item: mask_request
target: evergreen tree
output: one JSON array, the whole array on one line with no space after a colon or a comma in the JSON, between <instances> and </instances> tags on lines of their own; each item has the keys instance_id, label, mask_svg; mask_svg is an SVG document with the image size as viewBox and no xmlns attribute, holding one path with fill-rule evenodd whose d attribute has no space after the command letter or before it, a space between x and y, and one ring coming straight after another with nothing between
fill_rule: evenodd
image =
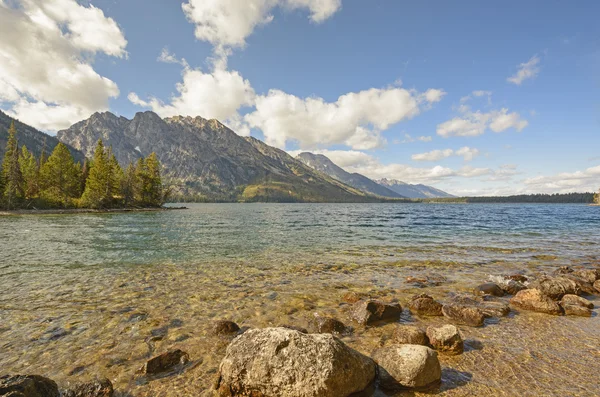
<instances>
[{"instance_id":1,"label":"evergreen tree","mask_svg":"<svg viewBox=\"0 0 600 397\"><path fill-rule=\"evenodd\" d=\"M140 206L144 206L148 205L148 193L147 195L148 176L146 170L146 163L144 158L140 157L137 162L135 167L134 188L134 196L136 204Z\"/></svg>"},{"instance_id":2,"label":"evergreen tree","mask_svg":"<svg viewBox=\"0 0 600 397\"><path fill-rule=\"evenodd\" d=\"M16 207L23 196L23 177L20 169L18 144L16 136L17 132L15 126L14 121L12 121L9 131L9 137L7 142L5 154L2 166L2 176L4 187L4 197L7 209L12 209Z\"/></svg>"},{"instance_id":3,"label":"evergreen tree","mask_svg":"<svg viewBox=\"0 0 600 397\"><path fill-rule=\"evenodd\" d=\"M121 196L121 185L124 177L124 173L117 160L115 156L112 152L112 147L109 153L110 153L109 160L110 181L111 186L109 187L112 197Z\"/></svg>"},{"instance_id":4,"label":"evergreen tree","mask_svg":"<svg viewBox=\"0 0 600 397\"><path fill-rule=\"evenodd\" d=\"M75 163L73 158L67 147L63 144L59 143L43 166L40 173L41 179L45 180L45 187L42 196L50 202L63 207L67 207L72 204L72 200L79 197L80 178L81 170L79 165Z\"/></svg>"},{"instance_id":5,"label":"evergreen tree","mask_svg":"<svg viewBox=\"0 0 600 397\"><path fill-rule=\"evenodd\" d=\"M135 204L136 190L136 166L131 161L124 173L122 180L121 187L121 193L123 200L123 204L125 207L129 207Z\"/></svg>"},{"instance_id":6,"label":"evergreen tree","mask_svg":"<svg viewBox=\"0 0 600 397\"><path fill-rule=\"evenodd\" d=\"M108 156L108 151L104 147L102 140L98 140L93 159L89 172L89 176L86 182L85 190L82 197L82 203L85 207L94 208L108 208L112 206L114 199L115 187L113 166L111 160Z\"/></svg>"},{"instance_id":7,"label":"evergreen tree","mask_svg":"<svg viewBox=\"0 0 600 397\"><path fill-rule=\"evenodd\" d=\"M24 182L23 186L24 188L24 197L29 200L30 200L38 196L39 190L39 170L37 161L34 154L28 151L27 147L23 145L21 156L19 160L21 170Z\"/></svg>"},{"instance_id":8,"label":"evergreen tree","mask_svg":"<svg viewBox=\"0 0 600 397\"><path fill-rule=\"evenodd\" d=\"M46 139L44 138L43 144L39 160L38 165L40 171L41 169L48 159L46 149Z\"/></svg>"},{"instance_id":9,"label":"evergreen tree","mask_svg":"<svg viewBox=\"0 0 600 397\"><path fill-rule=\"evenodd\" d=\"M90 163L87 158L84 161L81 172L81 174L79 186L79 192L80 196L82 195L85 190L86 182L89 176Z\"/></svg>"},{"instance_id":10,"label":"evergreen tree","mask_svg":"<svg viewBox=\"0 0 600 397\"><path fill-rule=\"evenodd\" d=\"M155 207L160 207L163 203L163 188L162 184L160 168L160 164L157 158L156 153L153 152L147 157L145 162L146 168L147 179L148 199L148 205Z\"/></svg>"}]
</instances>

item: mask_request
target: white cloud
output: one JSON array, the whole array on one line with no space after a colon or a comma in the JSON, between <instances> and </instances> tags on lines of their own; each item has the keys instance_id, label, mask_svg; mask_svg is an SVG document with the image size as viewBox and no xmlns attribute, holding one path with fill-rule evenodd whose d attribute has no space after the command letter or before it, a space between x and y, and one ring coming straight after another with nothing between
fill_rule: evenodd
<instances>
[{"instance_id":1,"label":"white cloud","mask_svg":"<svg viewBox=\"0 0 600 397\"><path fill-rule=\"evenodd\" d=\"M511 112L506 108L498 110L492 110L488 112L472 111L466 102L471 99L471 95L475 96L488 96L492 93L485 91L475 91L470 95L465 97L461 98L461 104L458 108L458 112L462 114L438 125L436 130L437 134L443 137L460 136L467 137L483 135L488 128L497 133L513 128L520 132L528 125L528 121L522 119L519 113Z\"/></svg>"},{"instance_id":2,"label":"white cloud","mask_svg":"<svg viewBox=\"0 0 600 397\"><path fill-rule=\"evenodd\" d=\"M439 150L435 150L425 153L415 154L411 156L412 160L417 161L437 161L453 156L463 157L464 161L471 161L475 157L479 155L480 153L478 149L467 147L463 147L457 150L449 149Z\"/></svg>"},{"instance_id":3,"label":"white cloud","mask_svg":"<svg viewBox=\"0 0 600 397\"><path fill-rule=\"evenodd\" d=\"M509 82L517 85L521 85L523 81L537 76L540 70L539 66L540 60L539 56L535 55L527 62L519 64L516 74L506 79Z\"/></svg>"},{"instance_id":4,"label":"white cloud","mask_svg":"<svg viewBox=\"0 0 600 397\"><path fill-rule=\"evenodd\" d=\"M97 111L107 110L109 98L119 96L119 90L114 82L98 74L91 65L93 55L100 53L116 57L126 57L127 42L115 21L104 16L102 10L92 6L87 7L80 5L74 0L22 0L20 7L12 8L5 3L0 3L0 88L3 92L0 97L4 104L8 114L41 129L52 131L67 127Z\"/></svg>"},{"instance_id":5,"label":"white cloud","mask_svg":"<svg viewBox=\"0 0 600 397\"><path fill-rule=\"evenodd\" d=\"M251 35L256 27L262 25L270 23L274 17L271 11L276 7L282 7L289 10L306 9L310 12L310 20L316 23L325 21L341 8L341 0L189 0L181 6L188 20L196 25L195 36L200 40L209 42L217 48L230 47L244 47L246 43L246 38Z\"/></svg>"},{"instance_id":6,"label":"white cloud","mask_svg":"<svg viewBox=\"0 0 600 397\"><path fill-rule=\"evenodd\" d=\"M550 176L539 176L525 179L524 183L527 187L529 191L539 193L560 193L583 192L596 192L600 186L600 165L588 168L582 171L578 171L570 173L566 172Z\"/></svg>"},{"instance_id":7,"label":"white cloud","mask_svg":"<svg viewBox=\"0 0 600 397\"><path fill-rule=\"evenodd\" d=\"M158 62L176 64L178 64L185 67L189 66L187 62L184 58L180 59L178 59L175 55L175 54L170 53L167 47L164 47L161 52L161 53L157 59Z\"/></svg>"},{"instance_id":8,"label":"white cloud","mask_svg":"<svg viewBox=\"0 0 600 397\"><path fill-rule=\"evenodd\" d=\"M392 143L397 144L401 144L412 143L417 141L424 142L431 142L433 138L434 137L428 136L424 136L412 137L410 134L406 133L404 135L404 139L402 140L397 139Z\"/></svg>"},{"instance_id":9,"label":"white cloud","mask_svg":"<svg viewBox=\"0 0 600 397\"><path fill-rule=\"evenodd\" d=\"M334 102L328 102L318 97L300 98L279 90L270 90L267 95L257 96L255 104L257 110L245 116L245 121L252 127L261 129L268 144L282 148L290 141L298 142L302 147L311 148L336 144L342 144L358 150L365 150L380 147L386 143L380 133L400 121L414 117L420 112L420 106L425 106L440 99L442 95L425 95L397 87L389 87L382 89L371 89L342 95Z\"/></svg>"}]
</instances>

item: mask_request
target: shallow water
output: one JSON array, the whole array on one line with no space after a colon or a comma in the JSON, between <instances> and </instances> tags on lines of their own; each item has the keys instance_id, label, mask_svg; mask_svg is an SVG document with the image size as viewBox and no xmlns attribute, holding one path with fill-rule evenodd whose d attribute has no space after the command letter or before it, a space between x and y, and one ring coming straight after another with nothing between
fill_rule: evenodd
<instances>
[{"instance_id":1,"label":"shallow water","mask_svg":"<svg viewBox=\"0 0 600 397\"><path fill-rule=\"evenodd\" d=\"M598 207L575 205L296 204L196 204L188 210L153 213L94 215L88 214L0 217L0 373L38 373L54 379L61 385L101 376L111 378L120 396L166 396L207 395L229 339L210 336L211 320L230 319L243 326L260 327L291 324L311 328L314 315L332 315L351 325L340 297L347 291L364 292L381 299L404 303L415 293L427 292L444 301L451 292L470 290L490 275L522 270L533 275L564 265L588 265L600 262L600 212ZM600 322L597 318L557 317L521 312L499 320L491 320L482 328L460 327L469 348L460 356L440 356L445 375L438 395L585 396L597 394L600 365ZM136 372L149 357L172 348L187 350L193 361L183 372L151 380ZM355 326L354 332L341 339L366 354L385 343L396 324L366 329ZM422 289L405 281L407 276L437 275L446 279L441 285ZM427 326L444 320L412 318L405 309L401 322Z\"/></svg>"}]
</instances>

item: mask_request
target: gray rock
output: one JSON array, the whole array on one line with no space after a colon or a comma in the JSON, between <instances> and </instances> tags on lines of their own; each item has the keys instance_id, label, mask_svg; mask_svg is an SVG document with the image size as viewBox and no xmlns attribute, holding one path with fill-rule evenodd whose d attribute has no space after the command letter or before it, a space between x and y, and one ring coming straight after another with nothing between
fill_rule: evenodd
<instances>
[{"instance_id":1,"label":"gray rock","mask_svg":"<svg viewBox=\"0 0 600 397\"><path fill-rule=\"evenodd\" d=\"M397 321L400 317L402 310L401 306L396 303L389 304L376 300L367 300L358 302L352 307L351 318L358 323L362 325L372 325L379 322L390 321Z\"/></svg>"},{"instance_id":2,"label":"gray rock","mask_svg":"<svg viewBox=\"0 0 600 397\"><path fill-rule=\"evenodd\" d=\"M453 325L445 325L440 327L432 326L428 326L426 333L429 339L431 346L437 351L449 354L459 354L463 352L464 348L464 342L457 327Z\"/></svg>"},{"instance_id":3,"label":"gray rock","mask_svg":"<svg viewBox=\"0 0 600 397\"><path fill-rule=\"evenodd\" d=\"M441 367L436 352L428 347L419 345L403 344L405 345L390 346L379 349L374 352L373 358L379 366L379 375L380 387L387 390L394 390L402 388L409 388L422 389L431 387L439 384L441 380Z\"/></svg>"},{"instance_id":4,"label":"gray rock","mask_svg":"<svg viewBox=\"0 0 600 397\"><path fill-rule=\"evenodd\" d=\"M185 352L178 349L174 350L171 350L158 356L152 358L145 364L143 368L143 372L147 374L155 374L168 371L175 369L179 365L186 364L189 360L189 355Z\"/></svg>"},{"instance_id":5,"label":"gray rock","mask_svg":"<svg viewBox=\"0 0 600 397\"><path fill-rule=\"evenodd\" d=\"M479 286L476 287L475 291L479 294L484 295L489 295L498 297L502 297L504 294L504 292L497 284L490 282L479 285Z\"/></svg>"},{"instance_id":6,"label":"gray rock","mask_svg":"<svg viewBox=\"0 0 600 397\"><path fill-rule=\"evenodd\" d=\"M561 306L569 305L573 305L583 307L588 309L592 309L594 308L594 304L588 300L584 298L580 297L576 295L566 294L568 295L564 295L560 302Z\"/></svg>"},{"instance_id":7,"label":"gray rock","mask_svg":"<svg viewBox=\"0 0 600 397\"><path fill-rule=\"evenodd\" d=\"M403 344L418 345L429 346L429 340L424 330L418 327L414 326L402 325L398 325L395 329L391 338L393 343L398 344Z\"/></svg>"},{"instance_id":8,"label":"gray rock","mask_svg":"<svg viewBox=\"0 0 600 397\"><path fill-rule=\"evenodd\" d=\"M86 383L78 384L62 392L62 397L112 397L114 393L113 386L109 379L103 379L95 381Z\"/></svg>"},{"instance_id":9,"label":"gray rock","mask_svg":"<svg viewBox=\"0 0 600 397\"><path fill-rule=\"evenodd\" d=\"M253 397L260 396L297 397L346 397L363 390L374 380L376 367L374 362L369 358L346 346L343 342L329 334L306 334L283 328L252 329L234 339L227 349L225 356L220 365L219 378L216 384L217 393L221 396Z\"/></svg>"},{"instance_id":10,"label":"gray rock","mask_svg":"<svg viewBox=\"0 0 600 397\"><path fill-rule=\"evenodd\" d=\"M511 305L524 310L556 315L561 315L563 311L560 305L545 295L538 289L529 289L518 292L510 301Z\"/></svg>"},{"instance_id":11,"label":"gray rock","mask_svg":"<svg viewBox=\"0 0 600 397\"><path fill-rule=\"evenodd\" d=\"M37 375L6 375L4 376L0 376L0 396L13 397L60 397L59 389L55 382L47 378Z\"/></svg>"},{"instance_id":12,"label":"gray rock","mask_svg":"<svg viewBox=\"0 0 600 397\"><path fill-rule=\"evenodd\" d=\"M413 296L408 304L411 313L416 314L422 316L442 316L442 304L433 299L432 297L426 294L422 294Z\"/></svg>"},{"instance_id":13,"label":"gray rock","mask_svg":"<svg viewBox=\"0 0 600 397\"><path fill-rule=\"evenodd\" d=\"M582 292L576 282L566 277L560 277L542 277L529 285L530 289L537 289L547 296L555 300L559 300L566 294L571 294L578 295Z\"/></svg>"},{"instance_id":14,"label":"gray rock","mask_svg":"<svg viewBox=\"0 0 600 397\"><path fill-rule=\"evenodd\" d=\"M454 323L464 325L476 327L484 325L485 314L477 307L451 303L443 306L442 311L444 316L449 319Z\"/></svg>"}]
</instances>

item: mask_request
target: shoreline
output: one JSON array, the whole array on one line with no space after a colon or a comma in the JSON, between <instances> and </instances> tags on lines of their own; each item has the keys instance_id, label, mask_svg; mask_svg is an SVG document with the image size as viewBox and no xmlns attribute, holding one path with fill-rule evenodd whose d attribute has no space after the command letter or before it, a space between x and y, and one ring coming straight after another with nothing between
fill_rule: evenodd
<instances>
[{"instance_id":1,"label":"shoreline","mask_svg":"<svg viewBox=\"0 0 600 397\"><path fill-rule=\"evenodd\" d=\"M173 210L183 210L188 208L186 207L162 207L158 208L126 208L104 209L24 209L14 210L0 211L0 216L33 215L49 215L72 214L100 214L117 213L144 212L157 212Z\"/></svg>"}]
</instances>

